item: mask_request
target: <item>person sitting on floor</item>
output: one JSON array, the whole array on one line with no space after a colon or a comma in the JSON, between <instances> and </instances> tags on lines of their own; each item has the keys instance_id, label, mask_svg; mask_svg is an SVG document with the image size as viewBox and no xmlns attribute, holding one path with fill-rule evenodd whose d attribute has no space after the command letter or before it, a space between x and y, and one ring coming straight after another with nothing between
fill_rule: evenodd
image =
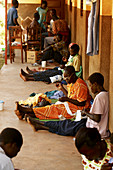
<instances>
[{"instance_id":1,"label":"person sitting on floor","mask_svg":"<svg viewBox=\"0 0 113 170\"><path fill-rule=\"evenodd\" d=\"M14 170L14 167L12 162L11 159L12 158L16 156L20 150L23 143L23 139L21 134L17 129L13 128L5 128L5 130L4 128L0 134L0 170ZM17 170L16 168L15 170Z\"/></svg>"},{"instance_id":2,"label":"person sitting on floor","mask_svg":"<svg viewBox=\"0 0 113 170\"><path fill-rule=\"evenodd\" d=\"M34 16L33 20L30 24L29 28L34 28L40 26L39 22L38 21L40 17L38 12L37 12L33 14L35 15Z\"/></svg>"},{"instance_id":3,"label":"person sitting on floor","mask_svg":"<svg viewBox=\"0 0 113 170\"><path fill-rule=\"evenodd\" d=\"M102 165L105 163L107 163L111 157L110 151L110 147L109 146L106 142L105 140L101 139L101 136L96 128L88 128L84 127L84 128L79 129L75 137L75 145L77 148L82 157L82 162L84 169L85 170L91 170L95 169L96 170L100 170Z\"/></svg>"},{"instance_id":4,"label":"person sitting on floor","mask_svg":"<svg viewBox=\"0 0 113 170\"><path fill-rule=\"evenodd\" d=\"M58 75L62 76L59 78L62 78L63 73L63 69L65 66L64 64L62 67L62 65L59 67L54 67L56 68L45 70L47 71L38 72L30 70L28 67L26 69L29 74L25 73L22 68L21 71L20 77L23 79L25 80L23 81L32 81L30 80L37 81L43 81L48 83L55 82L54 76L58 76ZM66 55L64 58L63 56L62 60L67 63L66 66L72 65L75 69L76 72L77 70L77 74L80 70L80 63L81 65L80 55L78 54L79 52L79 46L77 44L73 43L72 42L69 46L69 48L70 56L68 60ZM59 81L59 79L56 80ZM53 80L54 78L54 82Z\"/></svg>"},{"instance_id":5,"label":"person sitting on floor","mask_svg":"<svg viewBox=\"0 0 113 170\"><path fill-rule=\"evenodd\" d=\"M18 105L20 104L16 103L16 110L15 112L19 119L21 119L25 117L23 116L27 113L34 116L34 114L37 118L42 119L59 119L59 115L62 114L65 118L69 119L74 117L77 110L81 110L86 108L90 108L90 97L88 88L86 84L82 79L77 77L75 73L75 70L73 66L69 66L65 67L63 75L64 75L64 78L68 84L67 85L67 91L62 84L59 84L58 88L64 93L66 97L63 97L59 98L59 102L48 106L42 107L33 107L35 108L30 107L30 108L26 106L25 108L23 105Z\"/></svg>"},{"instance_id":6,"label":"person sitting on floor","mask_svg":"<svg viewBox=\"0 0 113 170\"><path fill-rule=\"evenodd\" d=\"M90 112L88 109L81 111L82 116L84 116L84 112L86 116L87 115L88 118L81 119L80 121L65 120L61 121L57 121L41 122L29 117L29 122L33 127L35 131L41 130L47 130L54 133L61 135L68 136L74 136L81 127L85 127L94 128L94 127L98 129L100 134L101 134L101 137L104 138L109 136L108 123L109 104L109 95L107 91L105 90L103 86L104 82L104 78L102 74L97 72L89 76L88 81L88 83L93 94L97 95L96 96L91 107ZM78 91L80 88L79 86L79 88ZM60 114L62 114L61 112ZM82 91L81 92L82 94ZM35 113L35 110L34 111ZM36 116L36 113L35 114ZM40 119L40 116L39 117Z\"/></svg>"}]
</instances>

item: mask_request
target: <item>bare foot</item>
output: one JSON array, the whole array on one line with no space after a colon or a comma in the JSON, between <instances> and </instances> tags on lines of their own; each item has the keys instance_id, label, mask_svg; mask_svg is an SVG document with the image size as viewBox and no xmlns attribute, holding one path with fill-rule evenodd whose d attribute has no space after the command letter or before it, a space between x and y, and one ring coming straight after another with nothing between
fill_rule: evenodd
<instances>
[{"instance_id":1,"label":"bare foot","mask_svg":"<svg viewBox=\"0 0 113 170\"><path fill-rule=\"evenodd\" d=\"M24 117L27 122L27 118L31 118L29 119L34 123L42 125L44 125L44 121L39 121L38 118L37 120L35 116L35 118L30 116L27 114L26 113Z\"/></svg>"},{"instance_id":2,"label":"bare foot","mask_svg":"<svg viewBox=\"0 0 113 170\"><path fill-rule=\"evenodd\" d=\"M27 78L20 73L20 77L25 81L27 81Z\"/></svg>"},{"instance_id":3,"label":"bare foot","mask_svg":"<svg viewBox=\"0 0 113 170\"><path fill-rule=\"evenodd\" d=\"M27 65L26 70L29 74L33 74L35 71L30 70L28 67Z\"/></svg>"},{"instance_id":4,"label":"bare foot","mask_svg":"<svg viewBox=\"0 0 113 170\"><path fill-rule=\"evenodd\" d=\"M19 120L23 120L24 116L23 114L18 111L20 110L15 110L15 113L19 119Z\"/></svg>"},{"instance_id":5,"label":"bare foot","mask_svg":"<svg viewBox=\"0 0 113 170\"><path fill-rule=\"evenodd\" d=\"M41 125L35 122L29 117L27 117L27 121L31 126L35 132L39 130L42 130Z\"/></svg>"},{"instance_id":6,"label":"bare foot","mask_svg":"<svg viewBox=\"0 0 113 170\"><path fill-rule=\"evenodd\" d=\"M17 101L15 102L16 106L16 110L19 110L19 106L18 108L19 105L19 102Z\"/></svg>"},{"instance_id":7,"label":"bare foot","mask_svg":"<svg viewBox=\"0 0 113 170\"><path fill-rule=\"evenodd\" d=\"M24 76L28 76L28 75L22 68L21 70L21 74Z\"/></svg>"}]
</instances>

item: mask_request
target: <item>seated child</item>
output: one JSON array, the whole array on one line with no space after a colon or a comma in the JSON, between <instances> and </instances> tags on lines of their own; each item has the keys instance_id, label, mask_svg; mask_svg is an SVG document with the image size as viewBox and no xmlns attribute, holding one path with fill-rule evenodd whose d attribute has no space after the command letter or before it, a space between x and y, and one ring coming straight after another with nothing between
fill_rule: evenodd
<instances>
[{"instance_id":1,"label":"seated child","mask_svg":"<svg viewBox=\"0 0 113 170\"><path fill-rule=\"evenodd\" d=\"M65 66L66 65L61 65L60 67L56 67L52 69L49 69L45 71L39 72L35 72L31 70L27 67L26 69L29 74L26 73L21 69L20 77L25 81L42 81L50 83L53 82L52 77L54 76L61 75L62 77L63 73L63 69ZM62 60L67 63L66 66L68 66L70 65L74 67L77 72L80 70L80 65L81 63L79 53L78 55L79 50L79 46L77 44L73 43L74 44L70 44L69 47L70 56L68 60L68 56L63 56ZM59 79L56 80L59 81Z\"/></svg>"}]
</instances>

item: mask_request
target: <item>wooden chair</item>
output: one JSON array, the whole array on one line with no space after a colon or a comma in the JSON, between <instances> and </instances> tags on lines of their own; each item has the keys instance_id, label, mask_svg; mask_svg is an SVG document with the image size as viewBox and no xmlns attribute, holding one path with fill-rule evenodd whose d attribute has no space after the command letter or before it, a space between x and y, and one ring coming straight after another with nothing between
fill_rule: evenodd
<instances>
[{"instance_id":1,"label":"wooden chair","mask_svg":"<svg viewBox=\"0 0 113 170\"><path fill-rule=\"evenodd\" d=\"M14 49L20 49L21 51L21 61L23 64L23 54L22 39L22 30L20 26L10 26L9 29L9 41L10 55L10 61L12 64L12 59L14 63ZM19 41L19 43L15 44L17 43L14 44L15 39L17 41Z\"/></svg>"},{"instance_id":2,"label":"wooden chair","mask_svg":"<svg viewBox=\"0 0 113 170\"><path fill-rule=\"evenodd\" d=\"M38 26L34 28L29 28L28 26L27 31L27 50L33 49L36 48L40 50L41 50L41 27Z\"/></svg>"}]
</instances>

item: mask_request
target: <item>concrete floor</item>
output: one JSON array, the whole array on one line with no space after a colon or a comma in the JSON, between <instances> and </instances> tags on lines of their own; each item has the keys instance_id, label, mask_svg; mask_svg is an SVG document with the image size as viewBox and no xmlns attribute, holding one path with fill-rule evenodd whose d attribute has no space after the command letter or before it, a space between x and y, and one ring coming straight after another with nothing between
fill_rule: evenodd
<instances>
[{"instance_id":1,"label":"concrete floor","mask_svg":"<svg viewBox=\"0 0 113 170\"><path fill-rule=\"evenodd\" d=\"M67 137L61 136L44 131L34 132L31 126L24 121L25 120L22 121L18 120L18 119L14 113L15 107L15 101L28 98L26 97L33 92L43 92L53 90L57 89L56 88L54 84L46 85L45 83L41 82L25 82L19 77L19 73L21 68L25 69L27 65L31 68L33 67L29 64L21 64L20 62L20 58L19 60L17 59L12 65L8 61L8 65L4 65L1 70L0 73L0 100L2 100L5 102L3 111L0 111L0 131L4 128L8 127L12 127L16 128L22 133L24 141L24 143L17 157L13 158L14 166L17 168L25 170L82 170L81 157L74 145L74 142L72 137Z\"/></svg>"}]
</instances>

